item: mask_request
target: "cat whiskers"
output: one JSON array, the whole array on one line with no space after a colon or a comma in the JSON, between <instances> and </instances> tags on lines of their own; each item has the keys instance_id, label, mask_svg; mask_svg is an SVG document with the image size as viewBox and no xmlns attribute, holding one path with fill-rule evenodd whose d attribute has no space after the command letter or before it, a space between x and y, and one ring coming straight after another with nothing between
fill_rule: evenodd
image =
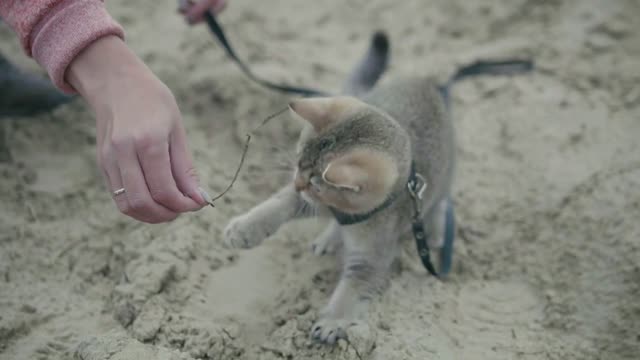
<instances>
[{"instance_id":1,"label":"cat whiskers","mask_svg":"<svg viewBox=\"0 0 640 360\"><path fill-rule=\"evenodd\" d=\"M293 218L297 218L302 217L305 213L306 205L307 207L306 202L302 201L299 206L295 209L294 213Z\"/></svg>"},{"instance_id":2,"label":"cat whiskers","mask_svg":"<svg viewBox=\"0 0 640 360\"><path fill-rule=\"evenodd\" d=\"M276 154L280 155L284 155L289 161L294 162L295 162L296 154L290 149L280 145L276 144L271 144L270 146L270 150L274 151Z\"/></svg>"},{"instance_id":3,"label":"cat whiskers","mask_svg":"<svg viewBox=\"0 0 640 360\"><path fill-rule=\"evenodd\" d=\"M269 172L274 172L278 174L282 174L285 173L291 175L295 172L294 171L289 165L285 164L275 164L273 165L269 164L265 164L265 166ZM264 169L261 167L257 167L255 168L250 168L249 170L249 174L253 176L253 175L257 175L257 173L263 174Z\"/></svg>"},{"instance_id":4,"label":"cat whiskers","mask_svg":"<svg viewBox=\"0 0 640 360\"><path fill-rule=\"evenodd\" d=\"M278 150L275 154L276 154L275 160L277 160L279 165L284 167L288 167L292 172L295 168L297 163L297 159L296 154L289 149L279 146L274 145L270 148Z\"/></svg>"},{"instance_id":5,"label":"cat whiskers","mask_svg":"<svg viewBox=\"0 0 640 360\"><path fill-rule=\"evenodd\" d=\"M264 171L282 173L288 173L292 175L294 172L294 162L287 158L274 156L272 157L266 157L261 160L259 164L250 165L247 170L250 175L256 175L258 172L262 174Z\"/></svg>"},{"instance_id":6,"label":"cat whiskers","mask_svg":"<svg viewBox=\"0 0 640 360\"><path fill-rule=\"evenodd\" d=\"M296 156L291 150L279 145L273 144L263 148L265 151L269 151L273 153L273 156L268 156L261 160L262 165L257 168L250 168L249 170L253 172L266 170L270 172L285 173L293 175L295 171L295 164L297 163Z\"/></svg>"},{"instance_id":7,"label":"cat whiskers","mask_svg":"<svg viewBox=\"0 0 640 360\"><path fill-rule=\"evenodd\" d=\"M312 217L310 216L316 217L318 214L319 209L316 204L311 203L305 200L304 200L300 202L300 204L295 211L295 216L293 217Z\"/></svg>"},{"instance_id":8,"label":"cat whiskers","mask_svg":"<svg viewBox=\"0 0 640 360\"><path fill-rule=\"evenodd\" d=\"M311 205L312 210L312 215L313 221L315 226L318 226L321 220L322 219L318 216L319 212L319 208L318 206L314 204L315 205Z\"/></svg>"}]
</instances>

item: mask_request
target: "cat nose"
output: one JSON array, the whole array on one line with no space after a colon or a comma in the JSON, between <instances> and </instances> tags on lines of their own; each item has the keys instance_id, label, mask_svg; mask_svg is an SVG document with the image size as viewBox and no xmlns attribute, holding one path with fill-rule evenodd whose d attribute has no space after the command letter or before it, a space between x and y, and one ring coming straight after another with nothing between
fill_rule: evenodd
<instances>
[{"instance_id":1,"label":"cat nose","mask_svg":"<svg viewBox=\"0 0 640 360\"><path fill-rule=\"evenodd\" d=\"M307 184L302 177L298 176L294 179L294 187L297 192L299 192L303 190L307 187Z\"/></svg>"}]
</instances>

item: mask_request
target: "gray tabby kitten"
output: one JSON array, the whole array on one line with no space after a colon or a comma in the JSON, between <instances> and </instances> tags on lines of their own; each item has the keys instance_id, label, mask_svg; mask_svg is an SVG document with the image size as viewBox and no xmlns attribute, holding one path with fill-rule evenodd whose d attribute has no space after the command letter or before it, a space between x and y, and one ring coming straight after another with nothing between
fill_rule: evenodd
<instances>
[{"instance_id":1,"label":"gray tabby kitten","mask_svg":"<svg viewBox=\"0 0 640 360\"><path fill-rule=\"evenodd\" d=\"M407 188L411 162L415 161L416 171L425 177L427 185L423 198L425 224L432 234L430 246L439 248L443 240L446 204L453 178L454 162L454 130L445 110L445 104L435 82L426 78L400 79L380 87L372 88L386 68L389 48L386 36L378 32L374 37L367 53L351 74L344 88L344 96L299 99L290 103L291 114L305 122L297 147L298 163L292 181L270 198L244 214L232 219L225 230L225 242L232 247L249 248L256 246L290 220L311 215L303 210L309 203L320 210L315 214L333 219L331 224L314 242L312 247L314 254L321 255L340 247L343 252L343 266L340 280L319 319L311 328L311 336L318 341L331 344L346 336L349 327L367 315L367 307L373 297L383 291L401 238L410 238L413 210ZM336 222L332 210L345 214L363 214L379 207L392 197L392 203L366 220L355 224L342 226Z\"/></svg>"}]
</instances>

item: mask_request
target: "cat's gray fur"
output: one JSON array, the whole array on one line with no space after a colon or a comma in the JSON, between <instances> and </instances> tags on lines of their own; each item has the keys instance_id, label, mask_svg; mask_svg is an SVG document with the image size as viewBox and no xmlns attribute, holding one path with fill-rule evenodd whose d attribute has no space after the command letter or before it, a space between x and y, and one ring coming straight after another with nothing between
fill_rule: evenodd
<instances>
[{"instance_id":1,"label":"cat's gray fur","mask_svg":"<svg viewBox=\"0 0 640 360\"><path fill-rule=\"evenodd\" d=\"M405 189L411 161L415 161L417 171L425 177L428 185L424 195L425 223L435 236L431 246L438 246L441 242L444 226L444 205L453 180L454 160L454 132L436 83L426 78L400 79L372 88L386 68L388 49L385 36L377 33L366 55L353 71L343 89L369 105L357 115L362 120L336 126L333 130L333 140L340 139L335 145L347 148L362 141L370 141L369 146L388 152L397 164L400 175L392 190L402 194L390 207L376 214L368 220L354 225L341 226L333 219L325 231L314 241L313 252L319 255L341 247L343 258L343 266L340 280L321 316L311 330L311 336L320 342L333 343L347 334L347 329L367 314L367 304L386 287L391 264L396 256L401 237L409 238L412 215L412 205ZM309 216L309 212L301 211L309 206L289 183L272 197L230 222L225 231L226 242L232 246L246 248L255 246L278 229L284 223L298 217ZM311 156L305 148L322 136L310 139L303 131L300 157ZM320 207L319 216L332 216L325 208Z\"/></svg>"}]
</instances>

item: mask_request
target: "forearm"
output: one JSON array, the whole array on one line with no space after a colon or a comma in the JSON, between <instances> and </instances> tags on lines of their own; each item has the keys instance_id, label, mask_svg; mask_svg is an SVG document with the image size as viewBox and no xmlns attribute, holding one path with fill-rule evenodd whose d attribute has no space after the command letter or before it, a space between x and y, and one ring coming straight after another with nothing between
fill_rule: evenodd
<instances>
[{"instance_id":1,"label":"forearm","mask_svg":"<svg viewBox=\"0 0 640 360\"><path fill-rule=\"evenodd\" d=\"M114 92L122 92L127 86L126 82L134 78L139 79L141 75L150 79L154 76L143 62L133 53L121 39L115 36L107 36L95 41L76 56L69 66L66 73L66 81L83 96L90 106L96 110L105 105Z\"/></svg>"},{"instance_id":2,"label":"forearm","mask_svg":"<svg viewBox=\"0 0 640 360\"><path fill-rule=\"evenodd\" d=\"M0 0L0 15L17 34L26 55L31 56L47 71L54 84L60 89L68 93L74 93L75 89L64 79L69 65L79 53L95 41L104 37L112 35L124 39L124 33L120 25L116 23L106 11L102 0Z\"/></svg>"}]
</instances>

